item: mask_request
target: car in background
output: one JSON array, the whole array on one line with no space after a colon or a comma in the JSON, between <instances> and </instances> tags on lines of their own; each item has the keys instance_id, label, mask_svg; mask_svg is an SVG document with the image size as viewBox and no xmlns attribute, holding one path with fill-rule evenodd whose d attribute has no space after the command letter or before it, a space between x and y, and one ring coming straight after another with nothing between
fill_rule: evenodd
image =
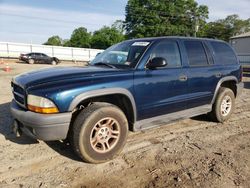
<instances>
[{"instance_id":1,"label":"car in background","mask_svg":"<svg viewBox=\"0 0 250 188\"><path fill-rule=\"evenodd\" d=\"M32 64L36 63L40 63L56 65L61 62L59 60L59 59L55 57L51 57L43 53L37 53L31 52L33 53L21 54L20 55L19 60L24 61L27 63Z\"/></svg>"}]
</instances>

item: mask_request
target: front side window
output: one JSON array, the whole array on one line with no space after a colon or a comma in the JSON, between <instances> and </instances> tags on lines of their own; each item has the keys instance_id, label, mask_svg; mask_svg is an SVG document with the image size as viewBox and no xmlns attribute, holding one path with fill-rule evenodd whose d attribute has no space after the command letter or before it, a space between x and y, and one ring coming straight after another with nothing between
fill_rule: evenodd
<instances>
[{"instance_id":1,"label":"front side window","mask_svg":"<svg viewBox=\"0 0 250 188\"><path fill-rule=\"evenodd\" d=\"M181 65L181 59L178 45L176 41L163 41L161 42L155 46L153 50L151 55L151 59L156 58L154 57L159 57L164 58L167 62L167 67L180 67Z\"/></svg>"},{"instance_id":2,"label":"front side window","mask_svg":"<svg viewBox=\"0 0 250 188\"><path fill-rule=\"evenodd\" d=\"M123 67L135 67L135 66L138 62L140 58L150 44L150 42L146 41L125 41L118 44L112 46L100 54L96 56L96 58L89 63L92 65L97 65L101 63L109 64L113 66L122 68Z\"/></svg>"},{"instance_id":3,"label":"front side window","mask_svg":"<svg viewBox=\"0 0 250 188\"><path fill-rule=\"evenodd\" d=\"M184 46L185 46L190 66L204 66L208 65L207 57L202 43L201 41L184 41Z\"/></svg>"}]
</instances>

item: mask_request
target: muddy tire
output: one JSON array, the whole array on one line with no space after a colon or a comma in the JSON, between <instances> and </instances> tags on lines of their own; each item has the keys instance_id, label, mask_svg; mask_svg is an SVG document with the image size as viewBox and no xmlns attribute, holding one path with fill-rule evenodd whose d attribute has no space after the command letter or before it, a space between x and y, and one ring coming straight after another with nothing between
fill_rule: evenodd
<instances>
[{"instance_id":1,"label":"muddy tire","mask_svg":"<svg viewBox=\"0 0 250 188\"><path fill-rule=\"evenodd\" d=\"M105 162L112 159L120 153L124 146L126 142L128 131L128 122L123 112L117 107L113 105L106 103L94 103L83 110L79 113L72 125L69 136L70 143L74 150L76 154L86 162L93 163L100 163Z\"/></svg>"},{"instance_id":2,"label":"muddy tire","mask_svg":"<svg viewBox=\"0 0 250 188\"><path fill-rule=\"evenodd\" d=\"M35 62L35 60L33 59L29 59L28 62L30 64L34 64Z\"/></svg>"},{"instance_id":3,"label":"muddy tire","mask_svg":"<svg viewBox=\"0 0 250 188\"><path fill-rule=\"evenodd\" d=\"M233 111L235 107L235 96L232 90L228 88L221 87L219 90L219 91L214 104L213 103L213 108L211 113L210 114L211 119L217 122L224 122L228 120L233 112Z\"/></svg>"}]
</instances>

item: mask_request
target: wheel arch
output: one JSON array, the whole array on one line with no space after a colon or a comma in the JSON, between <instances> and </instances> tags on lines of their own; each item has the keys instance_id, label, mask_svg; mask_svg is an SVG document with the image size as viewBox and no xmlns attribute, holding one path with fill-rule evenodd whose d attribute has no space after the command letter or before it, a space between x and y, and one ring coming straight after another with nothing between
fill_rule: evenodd
<instances>
[{"instance_id":1,"label":"wheel arch","mask_svg":"<svg viewBox=\"0 0 250 188\"><path fill-rule=\"evenodd\" d=\"M213 105L219 92L220 87L226 87L230 89L234 92L236 98L237 94L237 87L238 79L234 76L226 76L228 77L223 77L222 80L221 78L217 84L214 94L212 101L212 103Z\"/></svg>"},{"instance_id":2,"label":"wheel arch","mask_svg":"<svg viewBox=\"0 0 250 188\"><path fill-rule=\"evenodd\" d=\"M119 107L125 114L128 119L130 126L132 126L136 120L137 116L137 113L135 101L133 96L129 90L122 88L103 88L105 89L101 89L85 92L83 93L74 98L70 105L68 109L68 111L73 111L78 107L83 104L88 104L94 102L107 102L115 105Z\"/></svg>"},{"instance_id":3,"label":"wheel arch","mask_svg":"<svg viewBox=\"0 0 250 188\"><path fill-rule=\"evenodd\" d=\"M51 57L52 61L56 61L57 64L60 62L58 58L56 57Z\"/></svg>"}]
</instances>

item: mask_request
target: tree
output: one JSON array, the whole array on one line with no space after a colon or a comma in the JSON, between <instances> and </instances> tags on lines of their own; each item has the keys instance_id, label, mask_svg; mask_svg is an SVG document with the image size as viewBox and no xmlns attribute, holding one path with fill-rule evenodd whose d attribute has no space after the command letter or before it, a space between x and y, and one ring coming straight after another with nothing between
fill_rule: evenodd
<instances>
[{"instance_id":1,"label":"tree","mask_svg":"<svg viewBox=\"0 0 250 188\"><path fill-rule=\"evenodd\" d=\"M199 6L194 0L167 0L128 0L125 11L126 11L126 16L125 23L126 33L129 38L140 37L165 36L163 35L182 35L187 36L194 35L198 24L201 28L205 26L205 21L208 17L208 7L203 5Z\"/></svg>"},{"instance_id":2,"label":"tree","mask_svg":"<svg viewBox=\"0 0 250 188\"><path fill-rule=\"evenodd\" d=\"M216 20L218 21L208 23L205 28L204 35L205 36L211 38L217 38L225 41L229 41L230 37L240 34L250 31L250 19L246 20L244 20L240 19L238 15L229 15L224 19Z\"/></svg>"},{"instance_id":3,"label":"tree","mask_svg":"<svg viewBox=\"0 0 250 188\"><path fill-rule=\"evenodd\" d=\"M116 20L112 25L111 27L116 29L117 30L121 33L124 33L125 32L125 28L124 21L122 20Z\"/></svg>"},{"instance_id":4,"label":"tree","mask_svg":"<svg viewBox=\"0 0 250 188\"><path fill-rule=\"evenodd\" d=\"M87 29L83 27L78 27L80 28L75 29L72 34L70 39L67 43L67 45L72 47L89 48L90 46L91 34L87 32Z\"/></svg>"},{"instance_id":5,"label":"tree","mask_svg":"<svg viewBox=\"0 0 250 188\"><path fill-rule=\"evenodd\" d=\"M64 39L63 42L63 46L66 47L71 47L70 40L68 39Z\"/></svg>"},{"instance_id":6,"label":"tree","mask_svg":"<svg viewBox=\"0 0 250 188\"><path fill-rule=\"evenodd\" d=\"M58 46L62 46L62 40L59 36L55 35L57 36L53 36L48 39L47 42L44 43L44 45L49 45Z\"/></svg>"},{"instance_id":7,"label":"tree","mask_svg":"<svg viewBox=\"0 0 250 188\"><path fill-rule=\"evenodd\" d=\"M109 27L105 26L99 30L95 31L93 34L91 41L91 46L92 48L105 49L112 45L122 41L123 39L124 41L124 36L120 31L113 27Z\"/></svg>"}]
</instances>

